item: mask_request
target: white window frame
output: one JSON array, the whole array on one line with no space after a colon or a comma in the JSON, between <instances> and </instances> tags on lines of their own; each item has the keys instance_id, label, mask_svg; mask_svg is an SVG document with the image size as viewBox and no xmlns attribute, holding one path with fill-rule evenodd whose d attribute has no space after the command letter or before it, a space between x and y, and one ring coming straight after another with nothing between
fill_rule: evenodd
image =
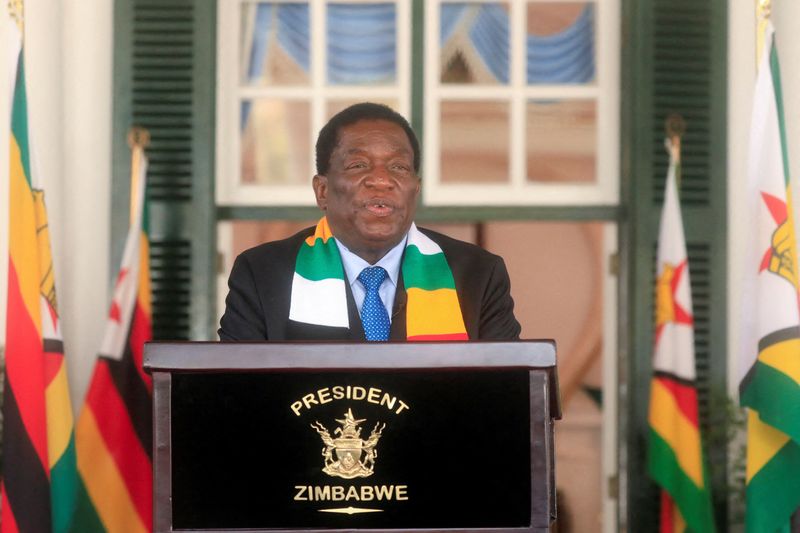
<instances>
[{"instance_id":1,"label":"white window frame","mask_svg":"<svg viewBox=\"0 0 800 533\"><path fill-rule=\"evenodd\" d=\"M337 99L392 100L398 102L399 112L410 119L411 82L411 0L334 0L309 0L310 20L310 84L300 86L283 86L245 87L241 85L239 48L241 40L241 6L259 0L218 0L216 146L216 201L218 205L314 205L315 201L310 186L315 167L314 150L317 134L326 122L326 108L328 101ZM241 183L240 108L242 100L252 98L274 98L309 102L311 110L311 134L309 140L310 174L305 183L293 185L273 184L245 184ZM330 85L326 83L327 48L325 8L328 3L370 4L375 3L394 3L396 7L396 79L394 85L378 86L352 85ZM307 3L294 0L268 0L268 3Z\"/></svg>"},{"instance_id":2,"label":"white window frame","mask_svg":"<svg viewBox=\"0 0 800 533\"><path fill-rule=\"evenodd\" d=\"M595 3L596 12L595 33L596 67L595 83L588 85L528 85L525 76L525 38L528 3L574 2L576 0L425 0L425 90L424 121L425 127L423 197L426 205L576 205L615 205L619 203L619 127L620 9L619 0L582 0ZM557 99L562 100L593 99L597 104L596 179L590 183L543 183L529 182L526 175L526 106L529 99ZM457 184L440 182L440 109L441 101L466 101L483 100L509 102L509 181L503 183ZM510 7L510 78L508 85L446 84L440 83L440 6L447 3L504 3Z\"/></svg>"}]
</instances>

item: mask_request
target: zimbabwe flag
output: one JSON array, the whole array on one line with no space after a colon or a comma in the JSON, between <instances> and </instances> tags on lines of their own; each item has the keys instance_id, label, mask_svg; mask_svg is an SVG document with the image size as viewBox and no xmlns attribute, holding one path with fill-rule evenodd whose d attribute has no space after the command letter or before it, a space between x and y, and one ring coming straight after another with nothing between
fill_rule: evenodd
<instances>
[{"instance_id":1,"label":"zimbabwe flag","mask_svg":"<svg viewBox=\"0 0 800 533\"><path fill-rule=\"evenodd\" d=\"M79 499L73 531L77 533L108 532L146 532L152 529L152 469L151 378L142 371L144 342L151 339L151 307L148 241L146 231L145 187L146 163L140 147L134 149L132 177L138 186L133 191L132 223L127 238L121 267L117 279L102 345L76 429L78 471L80 476Z\"/></svg>"},{"instance_id":2,"label":"zimbabwe flag","mask_svg":"<svg viewBox=\"0 0 800 533\"><path fill-rule=\"evenodd\" d=\"M779 64L772 25L768 22L754 94L749 151L747 197L750 204L745 215L750 222L751 233L747 245L742 307L740 404L748 408L746 488L746 531L751 532L772 532L788 528L791 517L800 504L800 311L798 307L798 265L786 133L784 121Z\"/></svg>"},{"instance_id":3,"label":"zimbabwe flag","mask_svg":"<svg viewBox=\"0 0 800 533\"><path fill-rule=\"evenodd\" d=\"M688 262L675 175L679 172L678 147L670 146L671 159L666 184L664 205L661 218L657 257L656 324L649 416L650 433L648 465L650 474L662 488L660 531L666 533L689 531L697 533L715 531L708 477L705 466L698 415L694 345L694 326Z\"/></svg>"},{"instance_id":4,"label":"zimbabwe flag","mask_svg":"<svg viewBox=\"0 0 800 533\"><path fill-rule=\"evenodd\" d=\"M4 381L3 430L2 514L0 525L1 533L67 531L74 511L76 479L73 422L60 329L44 193L37 185L37 176L32 173L28 127L21 3L10 3L9 35L12 41L12 53L15 60L10 80L14 89L11 119L10 152L9 240L7 318L6 331L6 369Z\"/></svg>"}]
</instances>

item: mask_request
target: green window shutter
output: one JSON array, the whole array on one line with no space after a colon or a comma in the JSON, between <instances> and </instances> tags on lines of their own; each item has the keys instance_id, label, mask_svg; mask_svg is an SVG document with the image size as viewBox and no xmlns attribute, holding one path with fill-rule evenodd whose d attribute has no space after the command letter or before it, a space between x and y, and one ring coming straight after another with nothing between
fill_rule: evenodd
<instances>
[{"instance_id":1,"label":"green window shutter","mask_svg":"<svg viewBox=\"0 0 800 533\"><path fill-rule=\"evenodd\" d=\"M628 283L623 295L626 327L627 379L626 419L628 522L630 531L657 531L660 496L657 486L647 477L648 411L653 337L654 261L668 159L664 146L665 120L670 113L679 113L688 124L682 143L682 178L680 195L689 257L695 325L695 350L701 427L710 471L718 527L725 530L727 460L725 434L727 352L726 339L726 78L726 6L724 2L697 2L693 0L624 0L623 5L623 34L631 45L623 47L623 174L622 193L629 217L622 228L622 238L628 247Z\"/></svg>"},{"instance_id":2,"label":"green window shutter","mask_svg":"<svg viewBox=\"0 0 800 533\"><path fill-rule=\"evenodd\" d=\"M215 274L213 270L216 229L213 200L213 145L214 101L215 2L186 0L120 0L115 3L114 109L112 224L112 270L118 268L128 224L130 152L126 139L128 129L134 125L146 128L152 137L146 152L149 159L147 196L150 208L151 271L153 298L153 331L155 339L193 340L209 338L215 326Z\"/></svg>"}]
</instances>

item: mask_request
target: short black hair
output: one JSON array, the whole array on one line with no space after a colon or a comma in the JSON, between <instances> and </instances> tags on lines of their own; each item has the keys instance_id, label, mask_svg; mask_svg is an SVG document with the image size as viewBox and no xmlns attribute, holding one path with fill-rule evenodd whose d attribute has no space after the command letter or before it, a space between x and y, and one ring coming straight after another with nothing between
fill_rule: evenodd
<instances>
[{"instance_id":1,"label":"short black hair","mask_svg":"<svg viewBox=\"0 0 800 533\"><path fill-rule=\"evenodd\" d=\"M386 105L368 102L364 102L349 106L332 117L319 133L316 144L316 171L318 175L324 175L328 172L332 153L338 143L340 129L363 120L384 120L394 123L403 128L413 149L414 160L413 164L415 173L419 174L420 162L420 149L418 140L408 121L401 115Z\"/></svg>"}]
</instances>

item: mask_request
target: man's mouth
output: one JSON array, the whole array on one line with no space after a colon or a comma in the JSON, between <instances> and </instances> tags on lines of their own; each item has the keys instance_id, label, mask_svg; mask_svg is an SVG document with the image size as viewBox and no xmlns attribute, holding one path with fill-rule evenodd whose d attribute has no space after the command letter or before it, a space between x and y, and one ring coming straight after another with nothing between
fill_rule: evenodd
<instances>
[{"instance_id":1,"label":"man's mouth","mask_svg":"<svg viewBox=\"0 0 800 533\"><path fill-rule=\"evenodd\" d=\"M394 210L394 205L390 202L386 200L382 199L372 199L364 203L366 210L376 216L387 216L391 214Z\"/></svg>"}]
</instances>

